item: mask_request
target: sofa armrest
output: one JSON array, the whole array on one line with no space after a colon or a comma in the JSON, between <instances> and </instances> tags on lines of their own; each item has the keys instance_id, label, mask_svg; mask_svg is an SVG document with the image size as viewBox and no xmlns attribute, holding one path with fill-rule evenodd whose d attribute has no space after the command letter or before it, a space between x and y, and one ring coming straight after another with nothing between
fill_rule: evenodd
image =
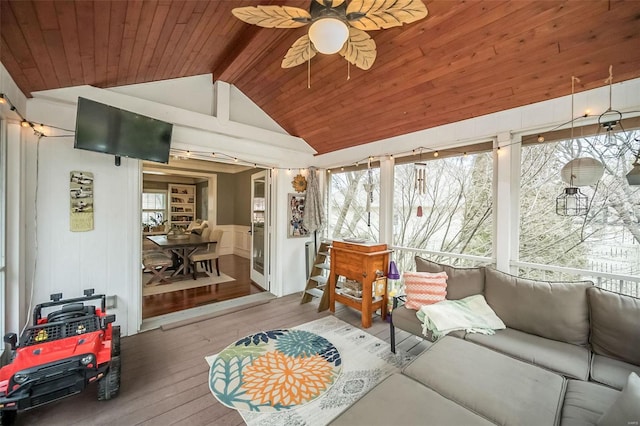
<instances>
[{"instance_id":1,"label":"sofa armrest","mask_svg":"<svg viewBox=\"0 0 640 426\"><path fill-rule=\"evenodd\" d=\"M406 295L401 295L397 296L394 296L393 298L393 302L392 309L396 309L399 305L400 307L400 303L402 304L406 303Z\"/></svg>"}]
</instances>

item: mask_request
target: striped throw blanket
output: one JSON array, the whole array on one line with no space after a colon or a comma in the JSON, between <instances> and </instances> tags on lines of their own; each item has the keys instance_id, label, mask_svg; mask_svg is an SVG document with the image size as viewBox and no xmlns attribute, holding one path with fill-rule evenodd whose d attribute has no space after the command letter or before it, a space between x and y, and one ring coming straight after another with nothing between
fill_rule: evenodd
<instances>
[{"instance_id":1,"label":"striped throw blanket","mask_svg":"<svg viewBox=\"0 0 640 426\"><path fill-rule=\"evenodd\" d=\"M491 335L497 330L506 328L504 324L487 303L483 295L474 295L463 299L457 300L446 300L434 304L422 306L417 312L418 319L422 322L423 333L426 337L430 331L432 335L436 340L453 331L460 330Z\"/></svg>"}]
</instances>

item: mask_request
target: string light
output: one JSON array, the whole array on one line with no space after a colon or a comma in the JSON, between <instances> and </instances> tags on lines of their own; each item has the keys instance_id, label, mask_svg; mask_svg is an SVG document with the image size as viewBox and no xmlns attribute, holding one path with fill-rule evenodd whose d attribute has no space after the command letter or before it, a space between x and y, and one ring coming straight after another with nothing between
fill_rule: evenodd
<instances>
[{"instance_id":1,"label":"string light","mask_svg":"<svg viewBox=\"0 0 640 426\"><path fill-rule=\"evenodd\" d=\"M439 156L439 152L436 150L433 154L434 157L438 157Z\"/></svg>"},{"instance_id":2,"label":"string light","mask_svg":"<svg viewBox=\"0 0 640 426\"><path fill-rule=\"evenodd\" d=\"M32 128L36 136L41 137L46 136L42 131L44 130L43 126L44 125L40 124L37 130L34 123L29 121L18 111L16 107L11 101L4 93L0 93L0 105L9 105L11 111L18 115L20 119L20 125L24 128ZM57 128L66 131L71 131L67 129ZM54 125L49 127L55 127Z\"/></svg>"}]
</instances>

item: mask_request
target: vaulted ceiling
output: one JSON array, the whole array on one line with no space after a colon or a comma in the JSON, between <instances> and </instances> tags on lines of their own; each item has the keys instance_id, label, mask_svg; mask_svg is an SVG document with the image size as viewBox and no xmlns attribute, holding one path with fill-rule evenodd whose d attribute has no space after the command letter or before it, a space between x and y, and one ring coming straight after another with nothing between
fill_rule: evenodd
<instances>
[{"instance_id":1,"label":"vaulted ceiling","mask_svg":"<svg viewBox=\"0 0 640 426\"><path fill-rule=\"evenodd\" d=\"M580 78L576 92L605 85L609 65L613 65L614 83L640 77L640 1L597 0L481 1L425 0L429 13L426 19L401 27L369 32L378 47L377 60L367 72L351 66L339 55L318 55L310 61L310 89L307 85L308 64L282 70L280 63L293 42L306 33L308 27L289 29L265 29L246 24L231 16L232 7L263 4L284 4L307 9L310 1L191 1L101 1L75 0L55 1L1 0L0 60L26 96L35 91L87 84L102 88L210 73L215 78L235 85L292 135L302 137L320 154L569 94L572 74Z\"/></svg>"}]
</instances>

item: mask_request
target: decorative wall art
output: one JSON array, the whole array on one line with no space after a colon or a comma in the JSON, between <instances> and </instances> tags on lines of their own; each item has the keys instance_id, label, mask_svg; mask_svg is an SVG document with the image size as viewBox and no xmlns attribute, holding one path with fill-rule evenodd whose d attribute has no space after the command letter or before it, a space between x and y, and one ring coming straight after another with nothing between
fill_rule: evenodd
<instances>
[{"instance_id":1,"label":"decorative wall art","mask_svg":"<svg viewBox=\"0 0 640 426\"><path fill-rule=\"evenodd\" d=\"M94 219L93 214L94 208L93 195L93 184L94 180L93 173L78 171L72 171L70 174L70 230L74 232L80 232L94 230Z\"/></svg>"},{"instance_id":2,"label":"decorative wall art","mask_svg":"<svg viewBox=\"0 0 640 426\"><path fill-rule=\"evenodd\" d=\"M296 194L290 193L288 196L289 203L288 214L288 219L289 223L288 228L288 238L297 237L304 237L309 235L309 231L303 224L305 201L305 194Z\"/></svg>"},{"instance_id":3,"label":"decorative wall art","mask_svg":"<svg viewBox=\"0 0 640 426\"><path fill-rule=\"evenodd\" d=\"M299 193L304 192L306 191L307 187L307 181L304 175L299 174L297 175L296 175L292 181L292 186L295 191Z\"/></svg>"}]
</instances>

